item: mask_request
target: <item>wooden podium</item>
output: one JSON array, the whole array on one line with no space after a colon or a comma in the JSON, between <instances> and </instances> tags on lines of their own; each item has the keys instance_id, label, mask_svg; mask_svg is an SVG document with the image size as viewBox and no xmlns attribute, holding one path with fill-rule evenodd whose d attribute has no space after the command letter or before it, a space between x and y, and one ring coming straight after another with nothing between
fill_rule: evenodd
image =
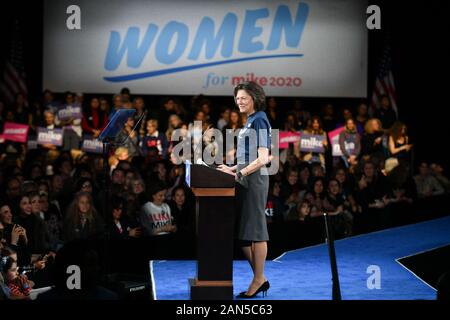
<instances>
[{"instance_id":1,"label":"wooden podium","mask_svg":"<svg viewBox=\"0 0 450 320\"><path fill-rule=\"evenodd\" d=\"M195 279L189 279L191 300L233 300L232 270L233 272L233 241L235 196L235 180L233 176L204 165L186 163L186 182L196 196L196 222L197 244L197 274Z\"/></svg>"}]
</instances>

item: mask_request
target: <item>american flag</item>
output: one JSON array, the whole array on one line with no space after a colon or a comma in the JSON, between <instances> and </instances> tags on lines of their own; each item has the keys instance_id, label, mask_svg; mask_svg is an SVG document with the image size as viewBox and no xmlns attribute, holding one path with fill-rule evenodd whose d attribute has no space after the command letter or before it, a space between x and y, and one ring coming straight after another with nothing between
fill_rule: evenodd
<instances>
[{"instance_id":1,"label":"american flag","mask_svg":"<svg viewBox=\"0 0 450 320\"><path fill-rule=\"evenodd\" d=\"M4 101L9 105L14 102L15 94L22 93L26 99L28 94L25 77L23 58L23 46L20 37L19 22L17 19L14 24L9 55L3 66L3 71L0 83L0 93Z\"/></svg>"},{"instance_id":2,"label":"american flag","mask_svg":"<svg viewBox=\"0 0 450 320\"><path fill-rule=\"evenodd\" d=\"M378 67L378 72L376 80L374 89L372 93L371 108L373 113L373 111L380 107L381 97L386 94L389 98L393 109L398 116L396 93L393 76L392 69L391 50L389 45L385 45L385 48L380 63Z\"/></svg>"}]
</instances>

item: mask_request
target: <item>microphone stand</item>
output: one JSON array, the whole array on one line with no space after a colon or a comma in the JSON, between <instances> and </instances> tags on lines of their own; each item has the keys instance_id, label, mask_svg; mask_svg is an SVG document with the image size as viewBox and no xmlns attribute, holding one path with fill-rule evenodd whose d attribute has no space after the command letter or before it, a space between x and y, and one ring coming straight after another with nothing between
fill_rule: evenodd
<instances>
[{"instance_id":1,"label":"microphone stand","mask_svg":"<svg viewBox=\"0 0 450 320\"><path fill-rule=\"evenodd\" d=\"M119 142L116 142L112 139L108 137L102 140L103 148L103 177L104 197L103 201L104 211L104 221L106 225L105 232L105 238L104 249L105 257L103 258L104 264L103 268L105 276L109 274L109 266L108 262L109 256L109 248L110 234L108 221L109 207L110 190L109 181L109 175L110 173L108 169L109 165L109 151L112 146L116 147L122 145L129 139L131 135L142 120L146 115L147 111L145 111L139 118L132 130L125 139ZM138 146L137 148L142 156L142 152Z\"/></svg>"},{"instance_id":2,"label":"microphone stand","mask_svg":"<svg viewBox=\"0 0 450 320\"><path fill-rule=\"evenodd\" d=\"M323 212L323 214L325 221L326 238L328 245L330 261L331 268L332 274L332 300L341 300L341 296L339 280L336 259L334 244L333 233L328 218L328 213Z\"/></svg>"}]
</instances>

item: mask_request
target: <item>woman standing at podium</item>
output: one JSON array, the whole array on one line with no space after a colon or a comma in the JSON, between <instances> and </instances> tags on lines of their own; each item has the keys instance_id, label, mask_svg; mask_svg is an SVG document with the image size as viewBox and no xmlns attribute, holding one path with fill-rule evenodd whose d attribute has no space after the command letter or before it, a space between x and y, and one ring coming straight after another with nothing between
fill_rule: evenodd
<instances>
[{"instance_id":1,"label":"woman standing at podium","mask_svg":"<svg viewBox=\"0 0 450 320\"><path fill-rule=\"evenodd\" d=\"M254 298L260 291L264 295L270 286L264 274L264 266L267 253L267 247L268 235L265 211L269 185L269 177L265 165L270 161L269 154L271 142L271 129L269 121L264 111L266 98L263 88L254 82L246 82L235 86L234 91L235 101L241 112L247 116L247 121L239 133L237 147L237 165L230 167L223 165L219 166L219 170L235 176L237 182L236 189L240 209L239 226L237 238L241 243L242 249L253 271L253 278L246 292L242 292L238 297L243 298Z\"/></svg>"}]
</instances>

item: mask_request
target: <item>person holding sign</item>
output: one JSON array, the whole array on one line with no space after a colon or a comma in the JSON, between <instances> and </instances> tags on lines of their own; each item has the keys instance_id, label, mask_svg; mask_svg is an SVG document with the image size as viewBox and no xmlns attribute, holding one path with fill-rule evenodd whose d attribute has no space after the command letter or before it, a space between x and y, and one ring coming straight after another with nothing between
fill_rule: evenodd
<instances>
[{"instance_id":1,"label":"person holding sign","mask_svg":"<svg viewBox=\"0 0 450 320\"><path fill-rule=\"evenodd\" d=\"M63 150L67 151L79 149L82 133L81 121L82 116L81 111L81 106L74 101L74 95L70 92L66 92L65 99L65 103L61 109L59 109L57 116L55 120L55 124L62 127L64 132L63 137Z\"/></svg>"},{"instance_id":2,"label":"person holding sign","mask_svg":"<svg viewBox=\"0 0 450 320\"><path fill-rule=\"evenodd\" d=\"M356 126L352 118L348 118L345 122L345 128L339 135L339 144L343 155L342 158L347 168L349 167L353 168L357 165L358 161L358 157L361 150L361 146L359 134L357 132Z\"/></svg>"},{"instance_id":3,"label":"person holding sign","mask_svg":"<svg viewBox=\"0 0 450 320\"><path fill-rule=\"evenodd\" d=\"M57 128L55 124L55 116L53 112L49 110L46 110L45 112L44 110L45 127L46 129L53 130ZM52 144L42 144L42 147L48 149L52 150L56 150L57 148L57 146Z\"/></svg>"},{"instance_id":4,"label":"person holding sign","mask_svg":"<svg viewBox=\"0 0 450 320\"><path fill-rule=\"evenodd\" d=\"M324 153L312 151L306 152L302 152L300 142L293 147L298 158L309 163L319 162L325 169L325 158ZM323 146L323 151L325 152L326 148L328 147L328 143L325 131L324 132L323 126L319 117L314 116L311 121L307 128L302 133L303 136L304 134L311 135L316 135L323 136L322 144Z\"/></svg>"},{"instance_id":5,"label":"person holding sign","mask_svg":"<svg viewBox=\"0 0 450 320\"><path fill-rule=\"evenodd\" d=\"M269 238L265 214L269 185L269 177L265 166L270 160L269 152L271 145L271 127L265 111L265 94L263 88L254 82L246 82L235 86L234 91L234 97L241 113L247 115L247 120L243 128L239 131L237 153L237 165L230 167L221 164L218 169L235 177L237 182L236 187L238 198L242 199L242 205L240 212L239 230L237 237L241 242L242 249L253 271L253 278L247 290L238 295L239 298L254 298L259 292L266 293L270 286L264 274L264 266L267 253L267 242Z\"/></svg>"}]
</instances>

